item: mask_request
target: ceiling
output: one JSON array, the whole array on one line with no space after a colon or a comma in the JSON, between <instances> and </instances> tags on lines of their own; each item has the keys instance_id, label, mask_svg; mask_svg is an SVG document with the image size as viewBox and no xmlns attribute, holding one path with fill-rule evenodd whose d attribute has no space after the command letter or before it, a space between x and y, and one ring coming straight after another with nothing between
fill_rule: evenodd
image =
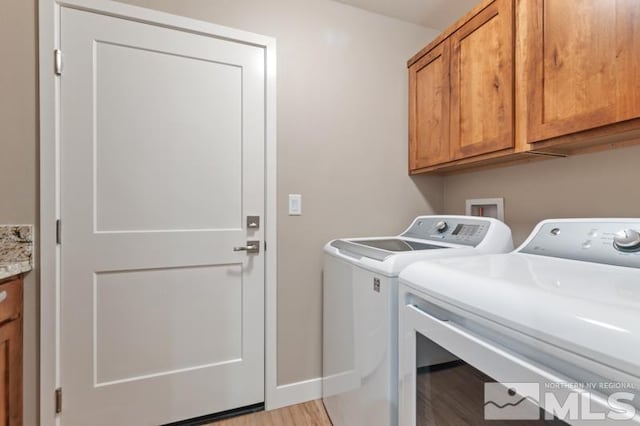
<instances>
[{"instance_id":1,"label":"ceiling","mask_svg":"<svg viewBox=\"0 0 640 426\"><path fill-rule=\"evenodd\" d=\"M439 30L443 30L460 18L474 7L480 0L337 0L337 1L380 14L410 22Z\"/></svg>"}]
</instances>

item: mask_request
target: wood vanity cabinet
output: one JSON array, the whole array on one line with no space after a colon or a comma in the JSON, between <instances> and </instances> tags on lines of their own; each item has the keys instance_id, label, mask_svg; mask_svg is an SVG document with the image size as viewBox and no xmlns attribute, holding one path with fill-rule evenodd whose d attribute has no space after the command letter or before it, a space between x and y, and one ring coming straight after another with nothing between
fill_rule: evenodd
<instances>
[{"instance_id":1,"label":"wood vanity cabinet","mask_svg":"<svg viewBox=\"0 0 640 426\"><path fill-rule=\"evenodd\" d=\"M456 30L447 32L409 61L410 172L415 173L427 168L453 161L514 148L514 5L512 0L496 0L484 3L481 10L473 12L454 26Z\"/></svg>"},{"instance_id":2,"label":"wood vanity cabinet","mask_svg":"<svg viewBox=\"0 0 640 426\"><path fill-rule=\"evenodd\" d=\"M636 0L587 1L565 0L525 0L520 5L526 35L523 52L523 70L526 74L526 92L515 95L526 97L527 114L526 119L527 142L535 145L532 149L542 149L546 146L562 145L568 142L568 138L560 139L543 144L539 142L607 126L597 132L581 134L586 140L590 135L601 136L619 134L640 126L637 121L611 127L611 125L640 118L640 2ZM575 145L576 136L569 141Z\"/></svg>"},{"instance_id":3,"label":"wood vanity cabinet","mask_svg":"<svg viewBox=\"0 0 640 426\"><path fill-rule=\"evenodd\" d=\"M23 286L22 277L0 281L0 405L0 426L22 426L22 320L23 298Z\"/></svg>"},{"instance_id":4,"label":"wood vanity cabinet","mask_svg":"<svg viewBox=\"0 0 640 426\"><path fill-rule=\"evenodd\" d=\"M409 173L446 172L566 155L640 143L640 0L485 0L409 60Z\"/></svg>"}]
</instances>

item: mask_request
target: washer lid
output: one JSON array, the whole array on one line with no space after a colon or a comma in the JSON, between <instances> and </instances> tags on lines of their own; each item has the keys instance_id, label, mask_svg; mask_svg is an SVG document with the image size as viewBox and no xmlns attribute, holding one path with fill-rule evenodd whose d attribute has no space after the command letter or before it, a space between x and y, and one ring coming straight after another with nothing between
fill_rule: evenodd
<instances>
[{"instance_id":1,"label":"washer lid","mask_svg":"<svg viewBox=\"0 0 640 426\"><path fill-rule=\"evenodd\" d=\"M384 238L386 239L354 240L334 240L330 245L340 250L345 250L355 254L371 258L376 260L383 261L387 258L397 253L415 251L452 248L445 246L437 245L397 238Z\"/></svg>"},{"instance_id":2,"label":"washer lid","mask_svg":"<svg viewBox=\"0 0 640 426\"><path fill-rule=\"evenodd\" d=\"M463 258L446 258L430 261L421 261L408 266L400 275L401 282L417 290L427 298L438 299L554 345L640 378L640 269L622 267L518 253L477 256Z\"/></svg>"},{"instance_id":3,"label":"washer lid","mask_svg":"<svg viewBox=\"0 0 640 426\"><path fill-rule=\"evenodd\" d=\"M354 243L362 245L381 249L392 252L400 252L424 250L439 249L450 248L450 247L407 240L396 238L390 238L388 239L383 239L361 240L353 241Z\"/></svg>"}]
</instances>

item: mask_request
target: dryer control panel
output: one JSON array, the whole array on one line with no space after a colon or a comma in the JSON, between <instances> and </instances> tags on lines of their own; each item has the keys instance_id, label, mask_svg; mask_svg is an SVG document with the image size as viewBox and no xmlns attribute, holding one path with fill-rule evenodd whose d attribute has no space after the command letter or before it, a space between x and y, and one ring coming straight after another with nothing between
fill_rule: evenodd
<instances>
[{"instance_id":1,"label":"dryer control panel","mask_svg":"<svg viewBox=\"0 0 640 426\"><path fill-rule=\"evenodd\" d=\"M564 220L550 220L541 222L518 251L524 253L621 266L640 268L640 219L568 219Z\"/></svg>"},{"instance_id":2,"label":"dryer control panel","mask_svg":"<svg viewBox=\"0 0 640 426\"><path fill-rule=\"evenodd\" d=\"M491 222L482 218L437 216L439 217L418 217L412 224L407 231L402 234L403 237L414 238L424 240L438 241L475 247L483 241L489 231Z\"/></svg>"}]
</instances>

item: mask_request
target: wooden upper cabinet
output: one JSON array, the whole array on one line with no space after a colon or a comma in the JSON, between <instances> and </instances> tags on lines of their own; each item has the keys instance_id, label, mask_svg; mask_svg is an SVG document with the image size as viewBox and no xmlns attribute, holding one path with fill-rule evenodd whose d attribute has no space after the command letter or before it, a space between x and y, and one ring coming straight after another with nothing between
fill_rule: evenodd
<instances>
[{"instance_id":1,"label":"wooden upper cabinet","mask_svg":"<svg viewBox=\"0 0 640 426\"><path fill-rule=\"evenodd\" d=\"M528 0L521 3L527 28L525 47L525 69L527 73L527 141L531 143L570 134L640 117L640 0Z\"/></svg>"},{"instance_id":2,"label":"wooden upper cabinet","mask_svg":"<svg viewBox=\"0 0 640 426\"><path fill-rule=\"evenodd\" d=\"M454 160L493 152L514 147L514 3L510 0L496 0L471 19L451 36L451 153Z\"/></svg>"},{"instance_id":3,"label":"wooden upper cabinet","mask_svg":"<svg viewBox=\"0 0 640 426\"><path fill-rule=\"evenodd\" d=\"M409 166L411 173L432 170L454 161L507 150L514 147L514 0L486 0L409 61L409 93L410 133Z\"/></svg>"},{"instance_id":4,"label":"wooden upper cabinet","mask_svg":"<svg viewBox=\"0 0 640 426\"><path fill-rule=\"evenodd\" d=\"M408 61L410 81L410 173L451 171L572 154L639 143L640 125L640 0L484 0Z\"/></svg>"},{"instance_id":5,"label":"wooden upper cabinet","mask_svg":"<svg viewBox=\"0 0 640 426\"><path fill-rule=\"evenodd\" d=\"M449 40L445 40L409 68L409 107L410 123L409 166L411 171L449 161L449 125L450 121L449 92Z\"/></svg>"}]
</instances>

